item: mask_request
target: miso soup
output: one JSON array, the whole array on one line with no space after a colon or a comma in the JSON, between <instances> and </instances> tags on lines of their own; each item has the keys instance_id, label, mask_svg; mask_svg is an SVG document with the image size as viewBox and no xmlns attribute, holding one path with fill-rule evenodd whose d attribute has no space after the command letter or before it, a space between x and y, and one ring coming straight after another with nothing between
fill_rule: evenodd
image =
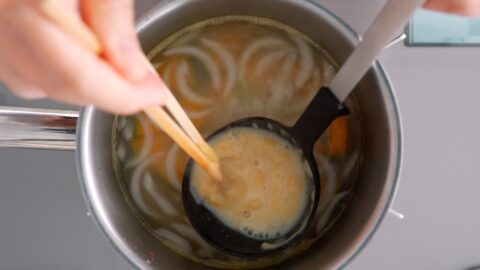
<instances>
[{"instance_id":1,"label":"miso soup","mask_svg":"<svg viewBox=\"0 0 480 270\"><path fill-rule=\"evenodd\" d=\"M300 32L273 20L246 16L230 16L215 18L192 25L170 36L149 53L149 57L159 73L187 112L200 132L206 137L230 122L252 116L268 117L287 125L293 124L319 89L331 80L337 69L336 63L322 48ZM266 266L278 263L304 250L316 241L321 241L321 237L341 214L348 202L355 178L360 152L360 128L355 99L351 98L346 102L352 114L337 119L316 143L314 152L321 178L320 202L314 220L308 229L306 235L299 245L268 258L246 259L225 254L209 246L192 228L184 212L181 196L181 183L188 156L161 131L156 128L144 114L134 116L117 118L113 135L115 143L114 154L118 177L126 198L142 223L159 241L179 254L206 265L229 268Z\"/></svg>"},{"instance_id":2,"label":"miso soup","mask_svg":"<svg viewBox=\"0 0 480 270\"><path fill-rule=\"evenodd\" d=\"M215 179L198 165L193 165L190 175L190 189L196 204L204 206L217 217L229 228L248 237L263 241L266 245L271 240L282 238L294 229L298 223L305 223L304 217L310 208L315 192L312 172L300 149L284 138L272 132L253 127L233 127L217 134L209 142L220 158L220 165L223 177L221 181Z\"/></svg>"}]
</instances>

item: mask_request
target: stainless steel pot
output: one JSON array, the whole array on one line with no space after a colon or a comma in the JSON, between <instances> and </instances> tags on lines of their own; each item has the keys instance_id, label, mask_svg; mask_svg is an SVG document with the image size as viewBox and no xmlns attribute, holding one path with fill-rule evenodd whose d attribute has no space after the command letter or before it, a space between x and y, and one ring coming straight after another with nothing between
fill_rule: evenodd
<instances>
[{"instance_id":1,"label":"stainless steel pot","mask_svg":"<svg viewBox=\"0 0 480 270\"><path fill-rule=\"evenodd\" d=\"M99 226L111 244L135 266L147 269L207 269L203 266L177 255L161 244L139 221L125 199L114 173L112 163L112 133L114 116L89 107L81 111L75 133L76 112L5 108L0 108L0 146L15 147L29 147L61 149L76 149L79 173L85 198ZM362 249L379 226L393 199L398 180L401 162L401 125L397 106L390 82L381 65L377 61L355 90L355 95L360 107L360 116L363 133L361 166L352 197L346 209L331 229L309 250L282 264L274 269L334 269L344 266ZM284 23L303 32L326 49L338 63L343 63L358 41L358 37L352 29L333 14L313 2L294 0L179 0L162 2L138 23L138 31L144 50L149 51L161 40L180 29L193 23L213 17L227 15L250 15L270 18Z\"/></svg>"}]
</instances>

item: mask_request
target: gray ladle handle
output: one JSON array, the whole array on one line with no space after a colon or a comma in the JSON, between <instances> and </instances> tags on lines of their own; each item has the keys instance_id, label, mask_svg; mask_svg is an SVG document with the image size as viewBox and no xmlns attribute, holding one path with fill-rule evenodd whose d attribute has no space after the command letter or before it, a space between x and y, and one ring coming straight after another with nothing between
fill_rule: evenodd
<instances>
[{"instance_id":1,"label":"gray ladle handle","mask_svg":"<svg viewBox=\"0 0 480 270\"><path fill-rule=\"evenodd\" d=\"M385 5L370 27L364 35L362 40L340 69L329 85L330 89L340 102L343 102L356 85L371 66L373 62L391 40L406 24L417 8L419 8L425 0L389 0Z\"/></svg>"},{"instance_id":2,"label":"gray ladle handle","mask_svg":"<svg viewBox=\"0 0 480 270\"><path fill-rule=\"evenodd\" d=\"M45 149L68 150L75 150L76 140L76 125L78 117L78 112L74 111L43 109L20 108L14 107L4 107L0 106L0 147L40 148Z\"/></svg>"}]
</instances>

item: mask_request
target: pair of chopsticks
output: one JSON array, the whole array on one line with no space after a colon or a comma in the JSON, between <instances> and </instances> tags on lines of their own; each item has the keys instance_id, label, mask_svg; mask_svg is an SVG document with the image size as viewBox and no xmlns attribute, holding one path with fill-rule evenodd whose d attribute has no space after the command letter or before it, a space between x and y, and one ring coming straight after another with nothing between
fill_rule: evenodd
<instances>
[{"instance_id":1,"label":"pair of chopsticks","mask_svg":"<svg viewBox=\"0 0 480 270\"><path fill-rule=\"evenodd\" d=\"M181 106L171 92L167 90L166 107L177 122L174 121L166 111L159 106L153 106L143 109L144 113L169 136L204 169L215 178L220 180L222 178L219 167L219 161L218 157L214 151L207 143L195 127ZM99 55L103 50L100 42L96 36L83 22L83 21L63 6L59 5L53 0L44 0L40 2L40 10L51 20L74 38L83 46L87 49ZM149 62L148 64L151 68L151 72L157 74L155 69Z\"/></svg>"}]
</instances>

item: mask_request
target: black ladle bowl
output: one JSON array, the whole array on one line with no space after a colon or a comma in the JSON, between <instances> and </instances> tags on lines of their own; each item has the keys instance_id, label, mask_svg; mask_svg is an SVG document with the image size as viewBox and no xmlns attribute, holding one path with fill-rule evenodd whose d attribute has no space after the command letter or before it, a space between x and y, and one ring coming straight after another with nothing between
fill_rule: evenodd
<instances>
[{"instance_id":1,"label":"black ladle bowl","mask_svg":"<svg viewBox=\"0 0 480 270\"><path fill-rule=\"evenodd\" d=\"M313 148L315 143L335 118L348 114L348 110L331 92L328 88L324 86L316 95L296 123L290 127L284 125L274 120L262 117L253 117L244 119L231 123L212 134L207 140L211 140L220 134L234 127L253 127L274 133L287 141L293 146L301 150L305 159L311 170L311 182L308 186L312 189L313 195L305 207L303 215L291 230L282 235L276 235L275 238L261 240L238 232L225 225L218 217L202 204L197 203L192 193L190 176L193 168L196 164L191 158L188 163L183 177L182 192L183 202L186 213L193 227L208 243L217 248L233 255L250 258L273 255L297 244L302 238L306 229L313 219L319 201L320 191L320 178L313 152Z\"/></svg>"}]
</instances>

